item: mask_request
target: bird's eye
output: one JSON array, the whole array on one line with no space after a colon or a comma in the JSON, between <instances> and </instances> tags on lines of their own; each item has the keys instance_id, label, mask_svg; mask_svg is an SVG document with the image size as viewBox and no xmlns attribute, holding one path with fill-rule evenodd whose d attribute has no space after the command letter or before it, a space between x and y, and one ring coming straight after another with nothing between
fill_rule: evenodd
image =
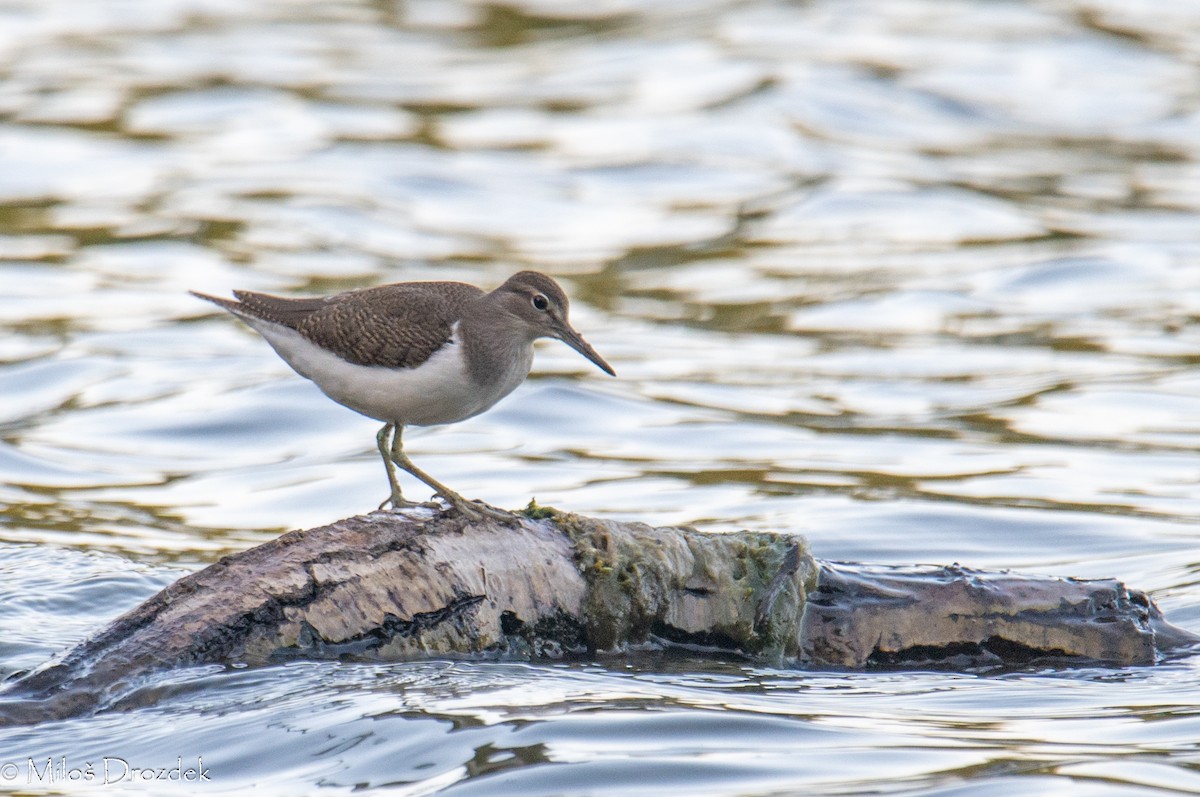
<instances>
[{"instance_id":1,"label":"bird's eye","mask_svg":"<svg viewBox=\"0 0 1200 797\"><path fill-rule=\"evenodd\" d=\"M541 294L535 294L532 299L532 303L535 308L540 311L548 310L549 304L547 297Z\"/></svg>"}]
</instances>

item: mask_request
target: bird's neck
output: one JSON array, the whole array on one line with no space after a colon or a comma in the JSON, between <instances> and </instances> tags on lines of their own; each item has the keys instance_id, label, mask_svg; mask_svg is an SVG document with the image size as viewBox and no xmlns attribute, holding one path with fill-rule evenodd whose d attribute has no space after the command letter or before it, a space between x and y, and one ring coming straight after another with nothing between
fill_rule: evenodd
<instances>
[{"instance_id":1,"label":"bird's neck","mask_svg":"<svg viewBox=\"0 0 1200 797\"><path fill-rule=\"evenodd\" d=\"M481 386L490 386L500 382L518 384L527 376L532 365L533 343L526 324L494 303L488 303L489 294L477 300L486 305L475 312L464 313L457 330L465 355L468 371L474 381Z\"/></svg>"}]
</instances>

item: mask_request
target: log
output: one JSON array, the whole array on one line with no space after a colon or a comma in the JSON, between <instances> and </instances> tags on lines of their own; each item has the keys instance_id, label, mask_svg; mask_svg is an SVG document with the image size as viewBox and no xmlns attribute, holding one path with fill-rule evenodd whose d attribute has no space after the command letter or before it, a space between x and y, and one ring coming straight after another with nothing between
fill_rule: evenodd
<instances>
[{"instance_id":1,"label":"log","mask_svg":"<svg viewBox=\"0 0 1200 797\"><path fill-rule=\"evenodd\" d=\"M979 571L960 567L886 567L816 561L802 537L761 532L718 534L588 518L531 505L516 523L475 522L425 509L374 513L284 535L182 578L65 655L11 684L0 696L0 723L27 723L127 705L139 685L156 672L203 664L258 665L298 658L393 660L458 657L531 660L592 659L652 646L747 659L764 665L818 668L929 667L976 668L1027 664L1031 662L1146 665L1199 644L1200 638L1168 624L1150 598L1113 580L1082 580Z\"/></svg>"},{"instance_id":2,"label":"log","mask_svg":"<svg viewBox=\"0 0 1200 797\"><path fill-rule=\"evenodd\" d=\"M883 566L825 562L819 565L818 588L809 595L802 631L802 662L851 669L875 667L973 669L1051 664L1151 665L1200 643L1200 638L1166 622L1160 610L1144 592L1130 589L1116 579L1080 579L976 570L959 566Z\"/></svg>"}]
</instances>

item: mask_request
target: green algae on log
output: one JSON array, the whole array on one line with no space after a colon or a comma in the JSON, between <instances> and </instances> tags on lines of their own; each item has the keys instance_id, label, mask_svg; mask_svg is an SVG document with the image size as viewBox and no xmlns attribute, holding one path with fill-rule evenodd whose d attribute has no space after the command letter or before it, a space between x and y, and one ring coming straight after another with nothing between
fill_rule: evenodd
<instances>
[{"instance_id":1,"label":"green algae on log","mask_svg":"<svg viewBox=\"0 0 1200 797\"><path fill-rule=\"evenodd\" d=\"M687 528L656 529L642 524L613 522L563 514L554 521L572 542L575 564L588 585L581 615L588 651L617 651L650 643L686 645L738 653L777 666L800 655L798 632L808 592L815 586L816 565L803 538L767 533L708 534Z\"/></svg>"},{"instance_id":2,"label":"green algae on log","mask_svg":"<svg viewBox=\"0 0 1200 797\"><path fill-rule=\"evenodd\" d=\"M1038 662L1143 665L1196 643L1197 638L1166 623L1151 600L1113 580L1080 580L943 568L907 568L821 563L813 559L802 537L756 532L718 534L600 520L533 507L517 525L470 521L425 511L379 512L281 536L181 579L58 659L8 686L0 696L0 722L27 722L69 716L117 704L154 672L202 664L259 665L288 659L347 657L376 660L462 657L534 660L593 658L653 646L748 659L762 665L825 668L936 666L963 668Z\"/></svg>"}]
</instances>

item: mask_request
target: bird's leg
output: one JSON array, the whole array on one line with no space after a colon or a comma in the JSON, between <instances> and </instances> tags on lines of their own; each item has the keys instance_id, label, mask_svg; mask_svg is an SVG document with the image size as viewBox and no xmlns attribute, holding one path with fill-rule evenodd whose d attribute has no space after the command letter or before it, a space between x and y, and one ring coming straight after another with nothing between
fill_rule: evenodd
<instances>
[{"instance_id":1,"label":"bird's leg","mask_svg":"<svg viewBox=\"0 0 1200 797\"><path fill-rule=\"evenodd\" d=\"M506 523L512 523L516 517L510 513L479 502L470 502L414 465L403 450L402 435L402 427L396 424L391 449L391 462L430 487L444 500L460 513L469 518L478 520L486 517Z\"/></svg>"},{"instance_id":2,"label":"bird's leg","mask_svg":"<svg viewBox=\"0 0 1200 797\"><path fill-rule=\"evenodd\" d=\"M394 423L388 423L377 433L377 446L384 463L388 478L391 491L391 495L378 505L381 510L390 503L393 509L416 505L404 499L395 472L395 467L389 454L391 443L389 436L394 430L399 437L399 429Z\"/></svg>"}]
</instances>

